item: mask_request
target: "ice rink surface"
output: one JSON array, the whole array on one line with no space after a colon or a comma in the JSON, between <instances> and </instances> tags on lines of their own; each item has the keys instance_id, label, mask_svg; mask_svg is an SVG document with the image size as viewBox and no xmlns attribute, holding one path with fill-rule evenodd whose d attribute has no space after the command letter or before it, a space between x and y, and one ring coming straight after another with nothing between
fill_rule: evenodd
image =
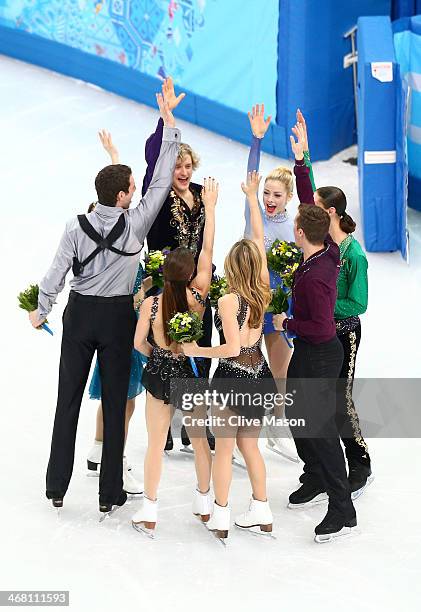
<instances>
[{"instance_id":1,"label":"ice rink surface","mask_svg":"<svg viewBox=\"0 0 421 612\"><path fill-rule=\"evenodd\" d=\"M62 293L49 319L56 336L34 331L17 305L16 295L31 283L39 282L49 266L68 218L84 212L90 202L96 200L93 181L98 170L109 162L97 139L98 128L109 128L120 151L121 161L132 166L139 193L145 168L143 156L145 138L155 129L158 112L70 78L0 56L1 144L1 177L3 216L0 260L3 295L1 447L1 590L69 590L71 610L165 610L283 610L340 611L417 610L421 600L420 439L369 440L375 481L356 503L359 535L326 546L313 543L313 528L325 514L325 506L297 512L286 508L288 494L297 488L300 467L266 451L269 499L275 516L276 541L231 530L226 551L193 517L190 507L195 481L192 458L174 450L164 461L157 540L152 541L131 529L130 518L141 502L133 499L103 523L98 523L97 496L98 479L86 477L86 456L94 435L96 403L85 398L81 409L73 477L60 517L44 496L45 476L56 397L62 314L68 291ZM421 214L410 211L411 261L409 267L398 254L369 254L369 309L362 319L363 336L357 364L357 377L420 378ZM221 273L225 253L243 231L243 195L239 187L245 171L249 148L179 120L183 140L190 143L202 159L194 180L213 174L220 182L215 263ZM314 163L316 185L335 184L345 189L350 213L359 224L357 169L341 161L357 153L352 147L327 162ZM141 479L145 442L144 395L139 396L128 439L127 453L135 474ZM247 507L250 489L246 473L235 466L231 500L233 516ZM263 175L275 166L286 162L264 154L260 165Z\"/></svg>"}]
</instances>

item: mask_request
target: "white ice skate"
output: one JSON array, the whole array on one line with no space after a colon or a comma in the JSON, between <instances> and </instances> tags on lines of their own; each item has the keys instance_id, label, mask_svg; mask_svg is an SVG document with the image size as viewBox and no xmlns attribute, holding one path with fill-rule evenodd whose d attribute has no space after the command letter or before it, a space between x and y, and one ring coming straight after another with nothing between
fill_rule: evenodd
<instances>
[{"instance_id":1,"label":"white ice skate","mask_svg":"<svg viewBox=\"0 0 421 612\"><path fill-rule=\"evenodd\" d=\"M194 455L194 451L192 447L189 445L182 445L181 449L180 447L180 452L193 456Z\"/></svg>"},{"instance_id":2,"label":"white ice skate","mask_svg":"<svg viewBox=\"0 0 421 612\"><path fill-rule=\"evenodd\" d=\"M139 495L143 494L143 484L139 483L129 471L127 463L127 459L124 455L123 460L123 490L127 493L131 495Z\"/></svg>"},{"instance_id":3,"label":"white ice skate","mask_svg":"<svg viewBox=\"0 0 421 612\"><path fill-rule=\"evenodd\" d=\"M88 453L87 460L88 476L99 476L99 472L102 456L103 442L95 439L93 445ZM132 466L128 464L125 456L126 464L127 470L130 471Z\"/></svg>"},{"instance_id":4,"label":"white ice skate","mask_svg":"<svg viewBox=\"0 0 421 612\"><path fill-rule=\"evenodd\" d=\"M138 531L153 539L155 536L155 528L157 520L157 516L158 504L157 500L153 501L144 496L142 508L132 517L132 526Z\"/></svg>"},{"instance_id":5,"label":"white ice skate","mask_svg":"<svg viewBox=\"0 0 421 612\"><path fill-rule=\"evenodd\" d=\"M194 515L200 518L203 523L207 523L209 521L212 510L212 504L210 490L206 493L203 493L196 489L194 494L193 505L192 509Z\"/></svg>"},{"instance_id":6,"label":"white ice skate","mask_svg":"<svg viewBox=\"0 0 421 612\"><path fill-rule=\"evenodd\" d=\"M87 461L88 475L91 476L99 476L99 467L101 462L102 454L102 449L103 445L102 441L94 440L93 445L89 452L87 457Z\"/></svg>"},{"instance_id":7,"label":"white ice skate","mask_svg":"<svg viewBox=\"0 0 421 612\"><path fill-rule=\"evenodd\" d=\"M250 501L249 509L245 512L235 518L235 524L238 528L249 531L256 534L268 536L273 538L276 537L272 535L273 517L268 501L263 502L252 498Z\"/></svg>"},{"instance_id":8,"label":"white ice skate","mask_svg":"<svg viewBox=\"0 0 421 612\"><path fill-rule=\"evenodd\" d=\"M228 534L230 523L230 509L229 505L224 507L220 506L214 502L213 507L213 512L211 517L207 523L205 524L208 530L225 546L226 544L226 539L228 538Z\"/></svg>"},{"instance_id":9,"label":"white ice skate","mask_svg":"<svg viewBox=\"0 0 421 612\"><path fill-rule=\"evenodd\" d=\"M278 437L267 437L267 448L273 452L293 462L298 463L299 459L294 442L291 438L285 437L280 438Z\"/></svg>"},{"instance_id":10,"label":"white ice skate","mask_svg":"<svg viewBox=\"0 0 421 612\"><path fill-rule=\"evenodd\" d=\"M246 466L243 456L239 449L237 445L234 446L233 452L232 463L238 467L242 468L243 469L247 469Z\"/></svg>"}]
</instances>

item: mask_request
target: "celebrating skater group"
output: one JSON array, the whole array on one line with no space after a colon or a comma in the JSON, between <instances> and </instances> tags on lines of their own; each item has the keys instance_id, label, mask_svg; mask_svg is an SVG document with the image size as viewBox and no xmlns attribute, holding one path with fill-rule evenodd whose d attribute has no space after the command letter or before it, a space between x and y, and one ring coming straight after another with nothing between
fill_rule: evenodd
<instances>
[{"instance_id":1,"label":"celebrating skater group","mask_svg":"<svg viewBox=\"0 0 421 612\"><path fill-rule=\"evenodd\" d=\"M171 422L176 409L183 413L182 442L193 449L197 486L193 493L193 514L224 544L232 525L264 535L272 535L273 519L267 494L265 464L258 441L266 437L270 449L304 462L299 488L290 494L288 507L294 509L328 502L326 515L315 529L315 542L325 542L353 532L358 522L353 502L373 479L370 458L351 394L361 333L360 315L367 309L367 258L353 234L356 225L347 212L347 198L338 186L315 187L304 118L299 110L290 138L295 164L292 171L286 167L275 167L263 181L259 174L260 146L272 118L265 118L263 105L255 105L249 114L252 138L246 177L240 186L245 196L245 236L231 247L225 258L223 278L216 277L213 256L218 182L210 176L200 185L191 181L200 159L190 146L181 142L173 114L185 94L175 95L172 79L168 77L156 97L161 119L144 147L147 166L139 205L129 208L136 188L130 166L122 165L109 133L100 131L100 139L112 161L95 176L97 203L67 224L52 265L39 285L38 308L28 314L34 328L43 325L72 268L71 292L64 314L57 404L46 481L46 494L55 507L61 507L72 475L78 417L93 358L98 356L89 388L91 398L99 399L94 445L88 456L88 469L96 471L100 465L99 508L103 517L125 503L128 495L144 494L131 521L135 529L153 537L159 530L159 488L164 450L172 449ZM137 482L123 453L136 396L146 391L145 415L148 443L144 461L144 485ZM232 521L229 503L233 456L246 465L252 492L247 509ZM295 183L300 204L295 219L288 210ZM268 414L289 423L289 437L281 434ZM255 398L282 397L286 400L270 407ZM144 267L139 262L145 238L149 250ZM206 388L214 398L212 405L198 399ZM213 323L221 341L212 347ZM186 409L185 396L197 399ZM261 206L258 193L262 181L263 190ZM218 362L211 376L212 359ZM261 348L263 337L268 361Z\"/></svg>"}]
</instances>

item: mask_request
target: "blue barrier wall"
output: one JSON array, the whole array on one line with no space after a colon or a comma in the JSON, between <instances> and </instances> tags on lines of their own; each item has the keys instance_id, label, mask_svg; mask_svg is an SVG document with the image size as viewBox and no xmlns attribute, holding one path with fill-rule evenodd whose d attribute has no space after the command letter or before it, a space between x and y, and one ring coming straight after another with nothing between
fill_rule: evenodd
<instances>
[{"instance_id":1,"label":"blue barrier wall","mask_svg":"<svg viewBox=\"0 0 421 612\"><path fill-rule=\"evenodd\" d=\"M421 15L419 16L400 20L394 23L394 40L396 56L399 63L402 77L406 79L411 89L410 106L408 120L407 145L408 149L408 205L421 211Z\"/></svg>"},{"instance_id":2,"label":"blue barrier wall","mask_svg":"<svg viewBox=\"0 0 421 612\"><path fill-rule=\"evenodd\" d=\"M392 13L391 11L392 20L396 20L405 17L409 17L414 15L421 14L421 0L392 0Z\"/></svg>"},{"instance_id":3,"label":"blue barrier wall","mask_svg":"<svg viewBox=\"0 0 421 612\"><path fill-rule=\"evenodd\" d=\"M401 250L404 257L407 253L406 210L406 177L405 124L407 89L400 76L399 66L395 56L391 23L388 17L363 17L358 20L358 158L360 193L360 198L365 246L368 251L390 251ZM384 63L382 67L377 64Z\"/></svg>"},{"instance_id":4,"label":"blue barrier wall","mask_svg":"<svg viewBox=\"0 0 421 612\"><path fill-rule=\"evenodd\" d=\"M0 52L91 82L119 94L155 106L154 93L159 87L159 79L171 74L179 86L189 94L181 108L178 116L241 142L249 142L249 129L245 111L255 102L264 101L274 120L262 146L266 151L282 157L290 156L289 131L295 120L295 108L300 107L307 117L310 130L313 159L326 159L355 141L352 71L343 69L343 56L350 51L350 44L342 35L355 24L359 15L390 14L391 0L348 0L344 2L332 0L86 0L0 0Z\"/></svg>"}]
</instances>

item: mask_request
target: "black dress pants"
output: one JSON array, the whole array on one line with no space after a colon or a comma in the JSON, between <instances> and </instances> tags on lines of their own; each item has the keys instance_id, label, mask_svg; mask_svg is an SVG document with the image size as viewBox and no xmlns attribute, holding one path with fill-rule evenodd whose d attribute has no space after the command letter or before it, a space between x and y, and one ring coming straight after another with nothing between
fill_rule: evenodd
<instances>
[{"instance_id":1,"label":"black dress pants","mask_svg":"<svg viewBox=\"0 0 421 612\"><path fill-rule=\"evenodd\" d=\"M354 330L337 336L342 345L344 352L344 357L341 371L339 375L338 386L336 420L337 427L344 445L346 454L348 461L356 460L366 465L370 465L370 459L367 445L363 437L357 413L352 396L356 359L361 337L361 324Z\"/></svg>"},{"instance_id":2,"label":"black dress pants","mask_svg":"<svg viewBox=\"0 0 421 612\"><path fill-rule=\"evenodd\" d=\"M329 494L329 507L349 520L356 515L352 504L344 457L335 420L336 408L336 385L343 361L343 348L336 336L331 340L317 345L307 343L299 339L294 340L294 352L288 369L287 380L287 391L293 398L292 404L286 407L286 415L288 419L305 419L305 426L290 426L299 455L305 465L305 470L320 487Z\"/></svg>"},{"instance_id":3,"label":"black dress pants","mask_svg":"<svg viewBox=\"0 0 421 612\"><path fill-rule=\"evenodd\" d=\"M136 321L132 296L102 297L82 295L72 291L63 316L63 331L59 375L58 396L46 482L46 494L48 498L61 497L66 494L72 474L77 426L81 402L95 351L97 352L101 378L104 430L99 489L100 503L116 503L122 492L122 463L124 443L125 410L129 382L131 359Z\"/></svg>"}]
</instances>

